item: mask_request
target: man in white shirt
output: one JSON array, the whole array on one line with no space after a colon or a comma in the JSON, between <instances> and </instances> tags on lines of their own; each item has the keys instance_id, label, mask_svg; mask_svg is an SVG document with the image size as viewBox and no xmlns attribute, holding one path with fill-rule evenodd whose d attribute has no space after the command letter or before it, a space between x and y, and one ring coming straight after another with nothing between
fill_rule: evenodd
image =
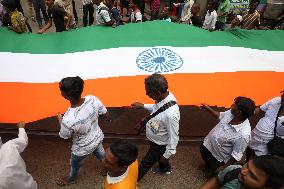
<instances>
[{"instance_id":1,"label":"man in white shirt","mask_svg":"<svg viewBox=\"0 0 284 189\"><path fill-rule=\"evenodd\" d=\"M267 143L274 138L274 130L276 118L280 119L279 118L284 116L284 95L283 90L281 96L277 97L276 97L263 104L263 105L256 109L255 114L260 116L264 116L258 122L256 126L252 131L251 136L251 140L249 144L249 148L253 150L254 154L253 155L259 156L264 155L268 155L269 153L267 146ZM278 117L277 116L279 109L280 111ZM251 155L250 153L249 156Z\"/></svg>"},{"instance_id":2,"label":"man in white shirt","mask_svg":"<svg viewBox=\"0 0 284 189\"><path fill-rule=\"evenodd\" d=\"M168 83L165 77L159 74L153 74L145 79L145 85L146 93L151 99L155 100L155 104L143 104L139 102L132 103L132 107L137 108L144 108L150 112L150 116L166 104L169 107L163 111L149 120L142 126L146 126L146 136L150 142L150 147L146 155L142 160L139 166L139 170L138 181L143 177L156 162L159 162L159 167L152 169L154 173L162 173L171 174L171 167L169 163L169 158L176 153L176 147L178 143L179 139L179 129L180 113L178 105L176 103L176 99L172 93L168 91ZM142 128L138 128L139 130Z\"/></svg>"},{"instance_id":3,"label":"man in white shirt","mask_svg":"<svg viewBox=\"0 0 284 189\"><path fill-rule=\"evenodd\" d=\"M27 135L25 131L25 122L19 122L17 126L19 130L18 138L9 141L4 144L3 145L0 137L0 188L3 189L37 189L37 184L29 173L27 173L25 163L20 154L24 151L28 144L28 139Z\"/></svg>"},{"instance_id":4,"label":"man in white shirt","mask_svg":"<svg viewBox=\"0 0 284 189\"><path fill-rule=\"evenodd\" d=\"M96 12L96 16L97 24L100 25L111 26L114 24L114 20L111 17L108 7L104 4L102 0L93 0L93 3L97 5Z\"/></svg>"},{"instance_id":5,"label":"man in white shirt","mask_svg":"<svg viewBox=\"0 0 284 189\"><path fill-rule=\"evenodd\" d=\"M214 110L207 105L201 106L210 113L216 118L220 120L219 122L210 132L205 138L203 143L200 148L200 150L203 160L204 160L209 171L212 175L216 170L221 170L227 166L241 160L245 152L250 139L251 129L250 123L248 119L253 113L255 109L255 103L251 99L244 97L238 97L234 99L234 103L231 105L231 109L224 112L219 112Z\"/></svg>"},{"instance_id":6,"label":"man in white shirt","mask_svg":"<svg viewBox=\"0 0 284 189\"><path fill-rule=\"evenodd\" d=\"M102 143L104 137L103 133L98 124L98 118L103 117L108 118L108 113L106 108L98 98L92 95L85 96L84 99L81 95L83 91L84 86L84 82L81 78L77 76L78 77L69 77L65 78L60 81L59 86L62 96L70 102L71 106L67 110L62 118L61 114L57 115L59 122L61 126L59 136L64 139L68 139L72 137L73 141L71 157L71 170L69 176L62 177L57 180L57 185L64 186L75 181L79 173L80 168L83 164L88 155L92 154L96 156L99 160L103 161L105 157L105 152Z\"/></svg>"},{"instance_id":7,"label":"man in white shirt","mask_svg":"<svg viewBox=\"0 0 284 189\"><path fill-rule=\"evenodd\" d=\"M212 1L208 3L208 9L206 14L205 19L203 23L203 27L202 28L207 30L212 31L215 29L215 26L217 19L218 16L216 10L215 10L217 6L217 2L213 1Z\"/></svg>"}]
</instances>

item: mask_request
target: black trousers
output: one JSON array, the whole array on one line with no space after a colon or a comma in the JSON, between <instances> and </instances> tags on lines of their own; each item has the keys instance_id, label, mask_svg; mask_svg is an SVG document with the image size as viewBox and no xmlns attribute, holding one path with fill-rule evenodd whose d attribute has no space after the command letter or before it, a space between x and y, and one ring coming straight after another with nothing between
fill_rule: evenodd
<instances>
[{"instance_id":1,"label":"black trousers","mask_svg":"<svg viewBox=\"0 0 284 189\"><path fill-rule=\"evenodd\" d=\"M83 24L85 28L88 24L88 14L89 16L89 25L92 25L94 21L94 7L92 3L84 5L83 6Z\"/></svg>"},{"instance_id":2,"label":"black trousers","mask_svg":"<svg viewBox=\"0 0 284 189\"><path fill-rule=\"evenodd\" d=\"M139 0L138 3L138 7L141 12L142 16L144 16L145 4L145 0Z\"/></svg>"},{"instance_id":3,"label":"black trousers","mask_svg":"<svg viewBox=\"0 0 284 189\"><path fill-rule=\"evenodd\" d=\"M75 0L72 0L73 12L74 17L76 22L78 22L78 18L76 9L75 5L76 7L75 3Z\"/></svg>"},{"instance_id":4,"label":"black trousers","mask_svg":"<svg viewBox=\"0 0 284 189\"><path fill-rule=\"evenodd\" d=\"M155 163L159 162L159 165L160 170L164 172L165 172L171 169L171 168L170 164L164 164L160 163L159 161L161 157L162 157L166 150L166 145L158 145L152 142L150 142L150 147L146 155L142 160L139 166L138 181L142 179L144 176Z\"/></svg>"},{"instance_id":5,"label":"black trousers","mask_svg":"<svg viewBox=\"0 0 284 189\"><path fill-rule=\"evenodd\" d=\"M200 152L202 157L205 162L207 167L211 173L214 173L218 167L224 165L224 162L219 162L211 153L203 144L200 147Z\"/></svg>"}]
</instances>

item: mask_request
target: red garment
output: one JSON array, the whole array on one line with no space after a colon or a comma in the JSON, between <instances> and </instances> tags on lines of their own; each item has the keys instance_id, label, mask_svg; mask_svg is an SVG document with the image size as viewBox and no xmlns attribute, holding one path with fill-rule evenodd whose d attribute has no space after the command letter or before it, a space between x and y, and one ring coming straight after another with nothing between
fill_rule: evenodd
<instances>
[{"instance_id":1,"label":"red garment","mask_svg":"<svg viewBox=\"0 0 284 189\"><path fill-rule=\"evenodd\" d=\"M151 0L151 2L150 7L151 11L159 11L160 5L160 0Z\"/></svg>"}]
</instances>

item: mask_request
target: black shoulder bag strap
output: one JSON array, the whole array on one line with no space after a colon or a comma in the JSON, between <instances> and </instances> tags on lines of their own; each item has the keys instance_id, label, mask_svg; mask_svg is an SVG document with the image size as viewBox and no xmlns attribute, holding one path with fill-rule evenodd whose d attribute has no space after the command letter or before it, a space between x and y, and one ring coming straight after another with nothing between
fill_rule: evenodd
<instances>
[{"instance_id":1,"label":"black shoulder bag strap","mask_svg":"<svg viewBox=\"0 0 284 189\"><path fill-rule=\"evenodd\" d=\"M156 116L162 112L166 110L172 106L176 104L176 101L170 101L168 102L161 107L155 112L144 119L142 122L142 123L145 127L148 121Z\"/></svg>"},{"instance_id":2,"label":"black shoulder bag strap","mask_svg":"<svg viewBox=\"0 0 284 189\"><path fill-rule=\"evenodd\" d=\"M280 107L277 114L275 121L274 128L274 139L276 137L276 133L277 123L280 112L282 108L282 106L280 106Z\"/></svg>"}]
</instances>

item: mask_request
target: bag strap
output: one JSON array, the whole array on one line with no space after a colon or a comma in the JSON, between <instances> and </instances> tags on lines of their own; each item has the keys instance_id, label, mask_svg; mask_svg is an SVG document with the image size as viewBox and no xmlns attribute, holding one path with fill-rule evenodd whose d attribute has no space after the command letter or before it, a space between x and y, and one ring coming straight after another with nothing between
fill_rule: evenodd
<instances>
[{"instance_id":1,"label":"bag strap","mask_svg":"<svg viewBox=\"0 0 284 189\"><path fill-rule=\"evenodd\" d=\"M238 179L238 176L241 170L241 168L237 168L237 169L232 170L226 173L224 177L223 182L222 181L221 186L223 186L227 183L233 180Z\"/></svg>"},{"instance_id":2,"label":"bag strap","mask_svg":"<svg viewBox=\"0 0 284 189\"><path fill-rule=\"evenodd\" d=\"M281 105L278 111L275 122L274 127L274 139L276 137L276 133L277 123L278 117L282 108L282 105Z\"/></svg>"},{"instance_id":3,"label":"bag strap","mask_svg":"<svg viewBox=\"0 0 284 189\"><path fill-rule=\"evenodd\" d=\"M102 10L110 11L109 10L107 7L103 6L99 8L98 13L99 14L100 14Z\"/></svg>"},{"instance_id":4,"label":"bag strap","mask_svg":"<svg viewBox=\"0 0 284 189\"><path fill-rule=\"evenodd\" d=\"M168 102L158 109L157 111L145 118L143 122L144 122L146 126L146 124L149 120L153 118L162 112L166 110L172 106L176 104L176 101L170 101Z\"/></svg>"}]
</instances>

